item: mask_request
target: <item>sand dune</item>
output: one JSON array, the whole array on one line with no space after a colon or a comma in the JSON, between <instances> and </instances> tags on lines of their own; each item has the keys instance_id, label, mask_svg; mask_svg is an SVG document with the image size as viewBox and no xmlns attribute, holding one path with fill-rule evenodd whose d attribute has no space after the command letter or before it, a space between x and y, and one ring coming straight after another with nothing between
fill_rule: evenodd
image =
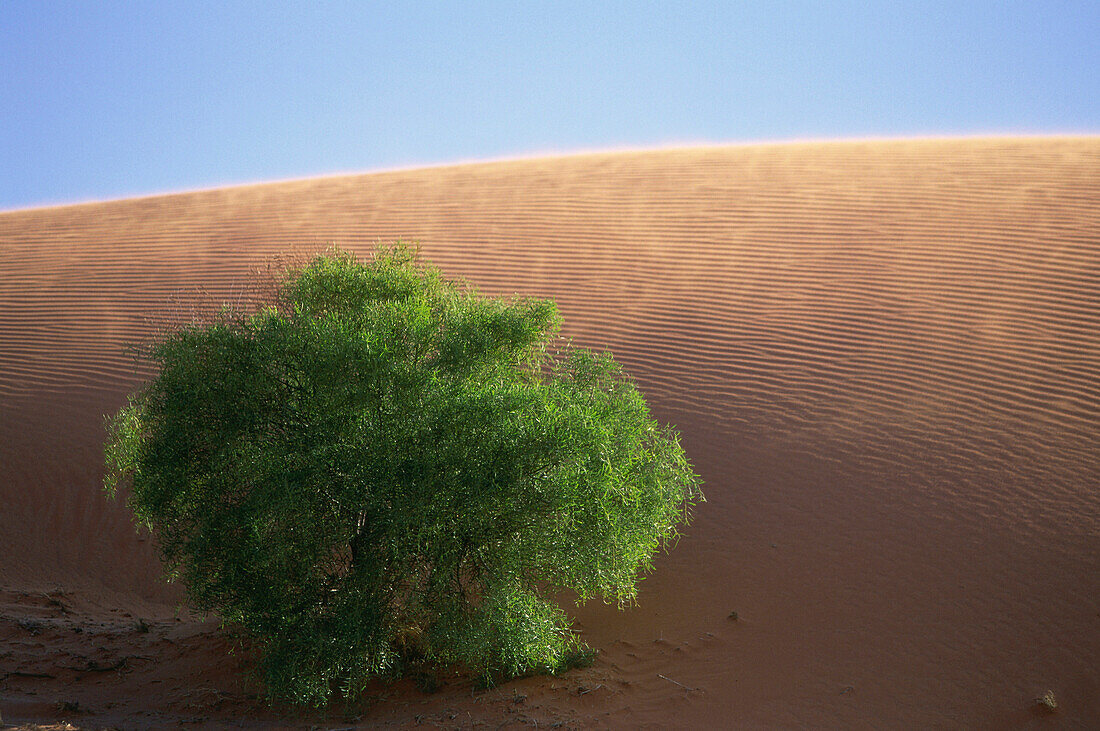
<instances>
[{"instance_id":1,"label":"sand dune","mask_svg":"<svg viewBox=\"0 0 1100 731\"><path fill-rule=\"evenodd\" d=\"M603 651L597 665L564 678L525 679L477 696L458 684L428 697L402 684L363 715L362 723L522 724L631 727L783 726L996 727L1046 723L1032 699L1053 689L1063 723L1084 726L1100 714L1100 137L815 143L597 154L316 179L0 214L0 713L6 721L67 719L77 724L273 723L223 657L228 641L188 614L173 618L179 591L161 585L152 542L135 534L124 509L101 496L103 414L115 411L146 371L125 350L201 295L215 301L238 296L251 268L291 246L333 243L367 253L376 240L419 239L426 259L492 293L523 292L557 299L568 334L584 345L611 350L636 378L659 418L677 425L709 497L679 545L644 583L639 606L625 613L593 604L574 612L587 640Z\"/></svg>"}]
</instances>

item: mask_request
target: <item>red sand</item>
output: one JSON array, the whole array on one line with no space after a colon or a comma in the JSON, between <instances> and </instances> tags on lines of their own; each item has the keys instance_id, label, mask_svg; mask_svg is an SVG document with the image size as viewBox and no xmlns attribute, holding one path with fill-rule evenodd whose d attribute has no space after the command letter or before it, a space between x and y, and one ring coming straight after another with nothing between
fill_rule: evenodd
<instances>
[{"instance_id":1,"label":"red sand","mask_svg":"<svg viewBox=\"0 0 1100 731\"><path fill-rule=\"evenodd\" d=\"M382 725L628 727L1004 727L1095 724L1100 711L1100 137L796 144L588 155L320 179L0 214L0 714L6 723L71 723L79 727ZM230 640L175 606L182 593L161 583L151 540L135 534L124 506L106 501L101 491L103 420L139 381L123 348L171 315L168 300L235 296L251 267L293 244L337 243L360 252L396 237L421 240L426 259L490 292L553 296L577 342L612 350L637 379L658 418L676 424L708 494L686 536L643 584L638 607L625 612L594 604L576 610L577 625L601 656L594 667L559 678L530 678L481 693L456 682L429 696L404 683L385 689L357 716L293 717L266 709L239 675L248 657L226 655ZM1047 715L1033 700L1050 689L1060 707Z\"/></svg>"}]
</instances>

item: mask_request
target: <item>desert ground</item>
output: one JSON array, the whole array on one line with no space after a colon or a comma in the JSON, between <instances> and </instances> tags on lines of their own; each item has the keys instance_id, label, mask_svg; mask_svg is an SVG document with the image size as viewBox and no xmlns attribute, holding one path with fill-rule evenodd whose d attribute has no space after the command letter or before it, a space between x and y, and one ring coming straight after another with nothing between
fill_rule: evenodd
<instances>
[{"instance_id":1,"label":"desert ground","mask_svg":"<svg viewBox=\"0 0 1100 731\"><path fill-rule=\"evenodd\" d=\"M793 143L575 155L313 179L0 213L0 724L83 728L241 727L722 728L1068 728L1100 725L1100 137L1049 137ZM395 238L420 241L423 257L488 294L520 293L554 298L576 343L611 351L635 378L658 420L676 425L708 497L683 537L643 582L637 606L624 611L597 602L570 609L585 640L601 652L594 666L557 677L526 677L483 692L459 679L428 695L407 682L377 687L358 705L310 715L266 706L249 674L251 659L216 622L188 611L181 588L163 583L153 537L136 532L123 502L108 502L102 491L104 420L151 371L132 356L132 346L202 303L233 299L270 256L331 243L362 253ZM1058 702L1053 712L1035 701L1049 690Z\"/></svg>"}]
</instances>

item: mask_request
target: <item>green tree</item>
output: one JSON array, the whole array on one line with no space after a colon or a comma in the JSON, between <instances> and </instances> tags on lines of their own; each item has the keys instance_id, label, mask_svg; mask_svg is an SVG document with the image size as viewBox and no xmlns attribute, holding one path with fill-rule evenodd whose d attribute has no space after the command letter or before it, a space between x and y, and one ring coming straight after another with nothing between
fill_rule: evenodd
<instances>
[{"instance_id":1,"label":"green tree","mask_svg":"<svg viewBox=\"0 0 1100 731\"><path fill-rule=\"evenodd\" d=\"M354 697L371 677L390 677L421 668L460 666L485 678L563 669L585 652L553 596L563 588L627 605L657 549L672 540L702 492L674 431L653 421L642 396L610 356L577 349L553 338L559 319L553 301L489 299L417 262L415 250L399 244L381 248L368 263L338 249L284 275L273 302L251 313L224 312L212 321L173 329L157 338L149 351L160 372L108 421L105 488L111 496L124 486L137 521L155 532L169 578L183 581L193 606L244 628L261 651L261 666L271 696L302 703L325 703L335 689Z\"/></svg>"}]
</instances>

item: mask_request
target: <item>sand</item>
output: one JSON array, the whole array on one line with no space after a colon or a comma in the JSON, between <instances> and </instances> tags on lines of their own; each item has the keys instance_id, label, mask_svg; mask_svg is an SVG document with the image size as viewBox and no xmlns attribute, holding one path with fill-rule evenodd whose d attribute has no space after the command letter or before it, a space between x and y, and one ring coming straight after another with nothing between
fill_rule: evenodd
<instances>
[{"instance_id":1,"label":"sand","mask_svg":"<svg viewBox=\"0 0 1100 731\"><path fill-rule=\"evenodd\" d=\"M79 727L387 725L590 727L1085 727L1100 717L1100 137L883 141L723 147L583 155L305 180L0 214L0 714L5 722L71 723ZM572 611L585 639L601 651L595 666L558 678L524 678L481 693L458 681L429 696L404 683L376 689L373 703L326 720L265 709L251 681L237 679L250 663L212 621L177 609L183 593L162 583L153 540L135 533L124 506L106 501L101 491L103 420L148 373L125 349L196 299L237 297L250 268L293 245L337 244L361 252L395 237L420 240L426 259L494 294L518 292L557 299L569 334L581 345L610 349L636 378L658 418L677 426L709 498L675 550L659 557L635 608L623 612L595 603ZM1059 709L1048 714L1034 701L1052 689Z\"/></svg>"}]
</instances>

